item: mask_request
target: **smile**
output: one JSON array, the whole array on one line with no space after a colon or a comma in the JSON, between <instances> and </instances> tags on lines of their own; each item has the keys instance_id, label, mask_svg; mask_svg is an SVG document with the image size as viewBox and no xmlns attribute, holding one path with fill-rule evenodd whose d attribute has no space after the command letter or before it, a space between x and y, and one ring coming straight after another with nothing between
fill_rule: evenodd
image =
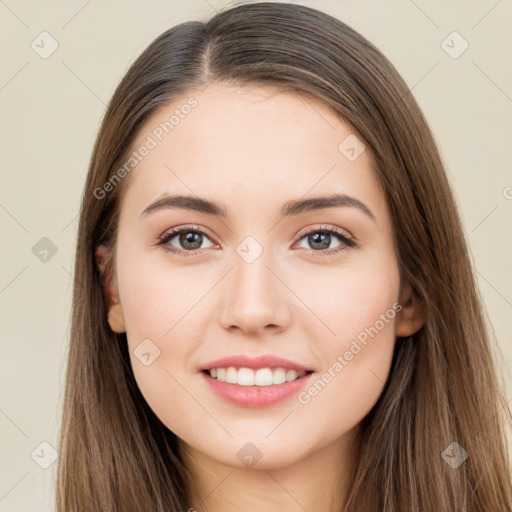
<instances>
[{"instance_id":1,"label":"smile","mask_svg":"<svg viewBox=\"0 0 512 512\"><path fill-rule=\"evenodd\" d=\"M211 377L220 381L233 384L237 384L243 386L268 386L282 384L286 382L290 382L306 375L309 372L303 371L299 371L292 369L286 369L281 367L273 368L268 367L257 369L253 369L245 367L238 368L231 366L226 368L213 368L206 371Z\"/></svg>"}]
</instances>

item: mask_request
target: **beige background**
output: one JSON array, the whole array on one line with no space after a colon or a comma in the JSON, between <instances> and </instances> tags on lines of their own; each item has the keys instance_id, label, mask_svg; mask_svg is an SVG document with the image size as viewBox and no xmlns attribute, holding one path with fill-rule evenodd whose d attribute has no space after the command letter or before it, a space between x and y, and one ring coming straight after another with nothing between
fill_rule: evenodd
<instances>
[{"instance_id":1,"label":"beige background","mask_svg":"<svg viewBox=\"0 0 512 512\"><path fill-rule=\"evenodd\" d=\"M133 60L157 35L175 24L192 19L204 20L226 3L211 0L123 1L104 0L42 1L0 0L0 35L3 51L0 72L0 95L2 158L2 185L0 195L0 219L3 245L0 284L2 339L0 363L1 394L0 399L0 511L53 511L56 462L44 470L39 464L51 461L51 446L57 447L72 293L71 276L79 205L91 150L106 105L116 85ZM425 113L439 143L463 216L483 297L503 355L507 397L512 398L512 348L511 344L512 288L511 260L512 176L510 163L512 98L511 38L512 0L451 1L399 0L299 2L326 11L351 25L379 47L402 73ZM33 247L46 236L58 250L43 263L33 252ZM40 54L51 49L51 37L59 44L57 50L45 59ZM466 40L468 49L454 59ZM45 30L49 36L38 36Z\"/></svg>"}]
</instances>

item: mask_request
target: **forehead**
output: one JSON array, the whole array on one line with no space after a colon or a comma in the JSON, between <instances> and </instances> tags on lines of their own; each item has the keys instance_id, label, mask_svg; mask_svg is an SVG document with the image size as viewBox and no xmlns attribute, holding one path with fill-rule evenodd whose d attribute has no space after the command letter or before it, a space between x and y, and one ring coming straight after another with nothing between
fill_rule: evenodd
<instances>
[{"instance_id":1,"label":"forehead","mask_svg":"<svg viewBox=\"0 0 512 512\"><path fill-rule=\"evenodd\" d=\"M356 160L350 160L343 152L345 141L358 141L352 128L329 108L320 102L298 93L278 91L276 87L246 86L238 87L213 82L202 91L194 90L181 95L156 111L147 119L138 133L132 148L136 151L145 145L151 148L131 172L124 202L141 210L146 203L165 193L192 193L204 197L214 197L227 205L226 209L230 211L229 203L243 198L244 203L261 209L262 201L284 201L310 193L314 195L333 191L350 193L373 203L377 210L381 207L383 198L371 165L371 156L364 150Z\"/></svg>"}]
</instances>

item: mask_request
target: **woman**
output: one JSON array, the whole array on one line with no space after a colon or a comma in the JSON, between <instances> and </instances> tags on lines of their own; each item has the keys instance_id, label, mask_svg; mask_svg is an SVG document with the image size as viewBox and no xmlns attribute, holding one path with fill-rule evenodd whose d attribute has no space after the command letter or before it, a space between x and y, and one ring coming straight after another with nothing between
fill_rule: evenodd
<instances>
[{"instance_id":1,"label":"woman","mask_svg":"<svg viewBox=\"0 0 512 512\"><path fill-rule=\"evenodd\" d=\"M388 60L363 37L341 22L317 10L292 4L255 3L223 10L206 23L188 22L168 30L152 43L130 68L113 95L96 140L83 197L76 257L72 328L61 439L58 490L58 511L306 510L313 511L512 511L512 491L504 421L511 418L498 384L483 313L458 212L433 137L410 91Z\"/></svg>"}]
</instances>

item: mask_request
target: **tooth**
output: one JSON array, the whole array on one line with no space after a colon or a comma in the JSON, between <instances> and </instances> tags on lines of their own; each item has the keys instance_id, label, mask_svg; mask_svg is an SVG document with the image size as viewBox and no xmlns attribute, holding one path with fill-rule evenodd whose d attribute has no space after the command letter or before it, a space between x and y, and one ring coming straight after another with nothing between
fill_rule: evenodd
<instances>
[{"instance_id":1,"label":"tooth","mask_svg":"<svg viewBox=\"0 0 512 512\"><path fill-rule=\"evenodd\" d=\"M276 368L273 373L273 378L272 383L275 384L281 384L286 382L286 371L282 368Z\"/></svg>"},{"instance_id":2,"label":"tooth","mask_svg":"<svg viewBox=\"0 0 512 512\"><path fill-rule=\"evenodd\" d=\"M258 386L268 386L273 384L273 377L272 370L269 368L261 368L263 369L258 369L255 374L254 380L254 384Z\"/></svg>"},{"instance_id":3,"label":"tooth","mask_svg":"<svg viewBox=\"0 0 512 512\"><path fill-rule=\"evenodd\" d=\"M231 366L227 368L213 368L209 370L211 377L223 382L248 386L258 385L259 386L268 386L274 384L281 384L286 382L290 382L307 374L305 371L287 370L283 368L271 368L267 367L256 370L244 367L238 368Z\"/></svg>"},{"instance_id":4,"label":"tooth","mask_svg":"<svg viewBox=\"0 0 512 512\"><path fill-rule=\"evenodd\" d=\"M238 383L239 385L248 386L253 386L255 383L255 373L253 369L243 367L238 370Z\"/></svg>"},{"instance_id":5,"label":"tooth","mask_svg":"<svg viewBox=\"0 0 512 512\"><path fill-rule=\"evenodd\" d=\"M286 381L289 382L295 380L297 377L297 371L292 369L286 372Z\"/></svg>"},{"instance_id":6,"label":"tooth","mask_svg":"<svg viewBox=\"0 0 512 512\"><path fill-rule=\"evenodd\" d=\"M227 368L226 373L225 381L228 383L232 383L236 384L237 382L237 368L231 366Z\"/></svg>"}]
</instances>

